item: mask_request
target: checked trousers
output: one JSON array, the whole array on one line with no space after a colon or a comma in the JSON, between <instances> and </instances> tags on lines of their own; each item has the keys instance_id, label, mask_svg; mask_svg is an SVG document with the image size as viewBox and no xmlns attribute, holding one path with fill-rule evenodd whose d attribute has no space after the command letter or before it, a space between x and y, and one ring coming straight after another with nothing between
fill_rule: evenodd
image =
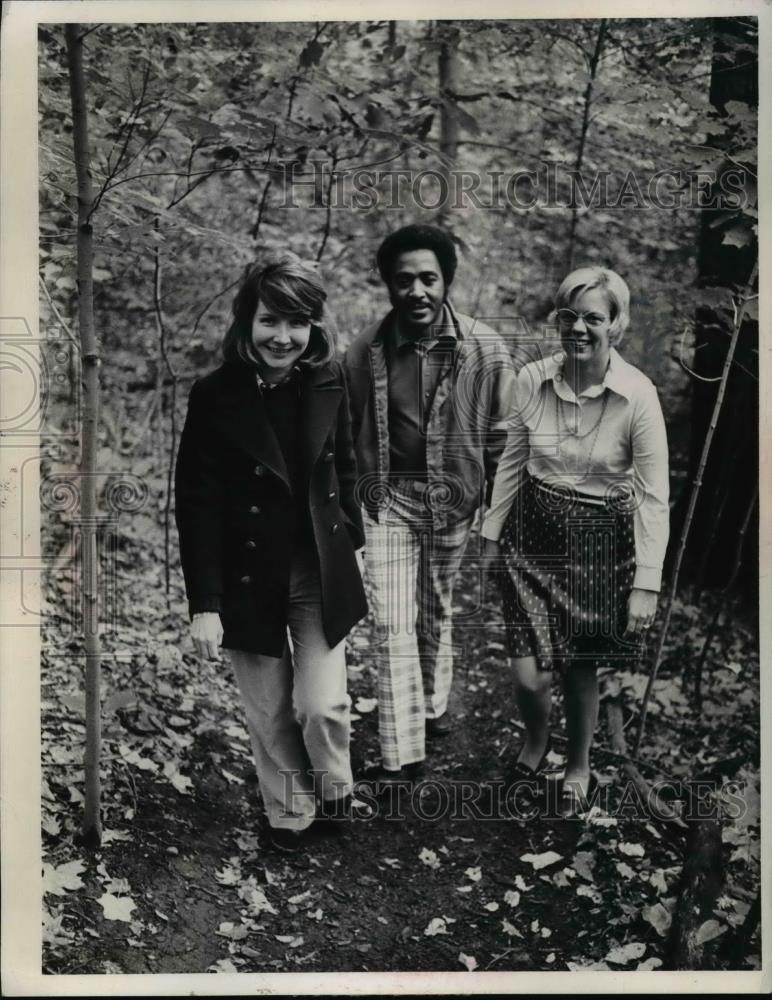
<instances>
[{"instance_id":1,"label":"checked trousers","mask_svg":"<svg viewBox=\"0 0 772 1000\"><path fill-rule=\"evenodd\" d=\"M378 668L379 739L383 767L393 770L425 758L425 719L438 717L446 712L453 671L452 622L452 588L462 559L473 518L442 528L435 527L420 493L408 488L392 489L388 505L379 512L379 521L365 516L366 546L365 561L369 597L378 625L378 643L374 651Z\"/></svg>"}]
</instances>

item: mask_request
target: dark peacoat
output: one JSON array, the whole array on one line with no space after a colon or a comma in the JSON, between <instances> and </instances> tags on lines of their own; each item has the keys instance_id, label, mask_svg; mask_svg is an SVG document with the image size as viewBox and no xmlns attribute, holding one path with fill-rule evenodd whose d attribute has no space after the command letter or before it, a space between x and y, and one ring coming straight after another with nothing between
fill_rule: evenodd
<instances>
[{"instance_id":1,"label":"dark peacoat","mask_svg":"<svg viewBox=\"0 0 772 1000\"><path fill-rule=\"evenodd\" d=\"M345 381L338 362L315 368L303 367L300 374L302 463L307 490L303 496L293 496L288 473L278 441L266 414L254 370L240 363L228 362L193 385L176 465L176 513L182 566L191 614L216 610L222 618L224 646L279 657L286 643L292 532L297 520L297 503L308 504L321 577L323 628L329 645L335 646L368 611L355 551L365 543L361 514L354 497L356 470Z\"/></svg>"}]
</instances>

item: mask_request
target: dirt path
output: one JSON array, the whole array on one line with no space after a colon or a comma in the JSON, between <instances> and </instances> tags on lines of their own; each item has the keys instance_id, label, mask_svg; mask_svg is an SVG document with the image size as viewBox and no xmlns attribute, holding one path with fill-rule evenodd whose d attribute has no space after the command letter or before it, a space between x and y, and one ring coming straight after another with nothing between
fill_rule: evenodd
<instances>
[{"instance_id":1,"label":"dirt path","mask_svg":"<svg viewBox=\"0 0 772 1000\"><path fill-rule=\"evenodd\" d=\"M347 824L299 859L288 860L267 847L251 761L232 681L222 665L202 665L181 650L179 617L170 616L146 656L116 655L109 677L105 775L106 844L92 856L72 845L80 811L76 793L80 738L77 711L77 662L49 657L48 676L63 679L44 700L48 739L44 756L49 778L44 801L48 922L44 966L50 972L186 973L207 971L538 970L577 968L656 968L665 960L667 931L681 865L681 847L647 819L617 815L622 790L612 762L596 759L608 798L587 824L489 817L491 801L480 788L506 775L521 742L492 590L479 611L474 568L468 566L457 585L459 655L451 709L455 721L453 735L432 745L426 779L414 795L402 795L404 819L380 817ZM378 760L373 668L368 655L376 636L369 620L352 635L350 688L356 711L352 749L355 774ZM717 916L724 930L741 922L753 892L753 879L739 880ZM134 648L141 626L121 625L114 649Z\"/></svg>"}]
</instances>

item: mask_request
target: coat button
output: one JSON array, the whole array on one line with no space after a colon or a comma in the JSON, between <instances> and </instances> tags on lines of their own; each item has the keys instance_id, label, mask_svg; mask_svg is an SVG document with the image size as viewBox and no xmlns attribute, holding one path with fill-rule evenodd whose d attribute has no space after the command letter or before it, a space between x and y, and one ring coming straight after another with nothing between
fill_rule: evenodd
<instances>
[{"instance_id":1,"label":"coat button","mask_svg":"<svg viewBox=\"0 0 772 1000\"><path fill-rule=\"evenodd\" d=\"M336 496L336 492L334 491L329 491L327 499L329 500L333 500Z\"/></svg>"},{"instance_id":2,"label":"coat button","mask_svg":"<svg viewBox=\"0 0 772 1000\"><path fill-rule=\"evenodd\" d=\"M255 549L256 547L256 543L255 541L250 539L246 543L246 547L249 549Z\"/></svg>"},{"instance_id":3,"label":"coat button","mask_svg":"<svg viewBox=\"0 0 772 1000\"><path fill-rule=\"evenodd\" d=\"M246 585L250 583L252 578L248 575L246 575L241 578L241 583Z\"/></svg>"},{"instance_id":4,"label":"coat button","mask_svg":"<svg viewBox=\"0 0 772 1000\"><path fill-rule=\"evenodd\" d=\"M254 515L255 514L259 514L260 512L260 507L255 505L254 505L249 508L249 513Z\"/></svg>"},{"instance_id":5,"label":"coat button","mask_svg":"<svg viewBox=\"0 0 772 1000\"><path fill-rule=\"evenodd\" d=\"M328 463L333 461L334 455L335 454L331 451L330 451L326 453L324 457L324 461Z\"/></svg>"},{"instance_id":6,"label":"coat button","mask_svg":"<svg viewBox=\"0 0 772 1000\"><path fill-rule=\"evenodd\" d=\"M336 523L332 525L330 529L330 533L334 535L338 531L339 527L338 523Z\"/></svg>"},{"instance_id":7,"label":"coat button","mask_svg":"<svg viewBox=\"0 0 772 1000\"><path fill-rule=\"evenodd\" d=\"M259 464L255 466L254 473L257 476L261 476L265 474L266 470L264 465Z\"/></svg>"}]
</instances>

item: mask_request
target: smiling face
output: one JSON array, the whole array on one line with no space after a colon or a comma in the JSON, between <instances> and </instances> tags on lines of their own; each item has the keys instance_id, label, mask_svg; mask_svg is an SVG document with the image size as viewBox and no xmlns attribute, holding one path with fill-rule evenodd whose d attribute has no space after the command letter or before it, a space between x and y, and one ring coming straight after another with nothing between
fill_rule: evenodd
<instances>
[{"instance_id":1,"label":"smiling face","mask_svg":"<svg viewBox=\"0 0 772 1000\"><path fill-rule=\"evenodd\" d=\"M610 349L613 339L610 332L613 324L608 297L601 288L587 290L572 300L569 308L558 309L557 315L560 337L569 359L577 363L595 366L600 370L605 370L608 363Z\"/></svg>"},{"instance_id":2,"label":"smiling face","mask_svg":"<svg viewBox=\"0 0 772 1000\"><path fill-rule=\"evenodd\" d=\"M444 303L446 288L439 262L433 250L415 250L401 253L395 259L388 286L392 305L404 327L418 334L425 332L438 320Z\"/></svg>"},{"instance_id":3,"label":"smiling face","mask_svg":"<svg viewBox=\"0 0 772 1000\"><path fill-rule=\"evenodd\" d=\"M272 382L278 381L288 374L307 349L311 333L311 321L304 317L290 317L278 314L268 309L258 302L252 329L252 343L262 377L267 381Z\"/></svg>"}]
</instances>

